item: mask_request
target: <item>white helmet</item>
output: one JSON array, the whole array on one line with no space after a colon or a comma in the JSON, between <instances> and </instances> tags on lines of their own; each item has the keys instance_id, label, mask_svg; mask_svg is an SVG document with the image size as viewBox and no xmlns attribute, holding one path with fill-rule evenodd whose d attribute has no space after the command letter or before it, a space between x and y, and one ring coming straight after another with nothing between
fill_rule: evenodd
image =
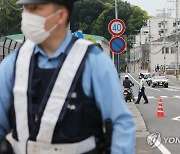
<instances>
[{"instance_id":1,"label":"white helmet","mask_svg":"<svg viewBox=\"0 0 180 154\"><path fill-rule=\"evenodd\" d=\"M128 78L130 77L127 75L125 75L125 79Z\"/></svg>"}]
</instances>

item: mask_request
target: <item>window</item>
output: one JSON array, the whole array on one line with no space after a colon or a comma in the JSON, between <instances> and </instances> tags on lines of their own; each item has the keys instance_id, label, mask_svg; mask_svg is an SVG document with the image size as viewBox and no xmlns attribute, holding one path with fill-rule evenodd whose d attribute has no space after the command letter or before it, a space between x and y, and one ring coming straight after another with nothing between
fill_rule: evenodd
<instances>
[{"instance_id":1,"label":"window","mask_svg":"<svg viewBox=\"0 0 180 154\"><path fill-rule=\"evenodd\" d=\"M171 54L174 54L175 52L175 47L171 47Z\"/></svg>"},{"instance_id":2,"label":"window","mask_svg":"<svg viewBox=\"0 0 180 154\"><path fill-rule=\"evenodd\" d=\"M165 48L163 46L162 50L162 54L164 54L164 49L165 49L165 53L168 54L169 52L169 47L165 47Z\"/></svg>"},{"instance_id":3,"label":"window","mask_svg":"<svg viewBox=\"0 0 180 154\"><path fill-rule=\"evenodd\" d=\"M167 46L165 49L166 54L170 53L169 52L169 48Z\"/></svg>"},{"instance_id":4,"label":"window","mask_svg":"<svg viewBox=\"0 0 180 154\"><path fill-rule=\"evenodd\" d=\"M141 32L144 34L148 34L150 32L146 31Z\"/></svg>"}]
</instances>

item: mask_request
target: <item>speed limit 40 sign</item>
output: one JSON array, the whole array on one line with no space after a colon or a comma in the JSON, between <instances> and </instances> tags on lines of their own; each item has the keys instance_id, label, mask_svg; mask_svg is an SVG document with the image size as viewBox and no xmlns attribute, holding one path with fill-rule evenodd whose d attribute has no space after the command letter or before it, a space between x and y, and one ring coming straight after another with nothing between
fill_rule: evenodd
<instances>
[{"instance_id":1,"label":"speed limit 40 sign","mask_svg":"<svg viewBox=\"0 0 180 154\"><path fill-rule=\"evenodd\" d=\"M125 24L122 20L118 19L113 19L113 21L112 19L108 25L108 29L110 33L114 36L118 36L122 35L125 31L126 26L125 25Z\"/></svg>"}]
</instances>

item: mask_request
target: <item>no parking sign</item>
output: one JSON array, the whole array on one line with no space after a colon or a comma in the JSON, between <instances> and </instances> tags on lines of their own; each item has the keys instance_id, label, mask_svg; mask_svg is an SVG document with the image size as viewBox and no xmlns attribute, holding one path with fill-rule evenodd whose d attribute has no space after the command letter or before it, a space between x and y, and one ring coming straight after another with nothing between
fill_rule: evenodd
<instances>
[{"instance_id":1,"label":"no parking sign","mask_svg":"<svg viewBox=\"0 0 180 154\"><path fill-rule=\"evenodd\" d=\"M124 39L121 37L115 37L111 39L110 42L110 50L115 53L118 54L122 53L125 49L126 48L126 44Z\"/></svg>"}]
</instances>

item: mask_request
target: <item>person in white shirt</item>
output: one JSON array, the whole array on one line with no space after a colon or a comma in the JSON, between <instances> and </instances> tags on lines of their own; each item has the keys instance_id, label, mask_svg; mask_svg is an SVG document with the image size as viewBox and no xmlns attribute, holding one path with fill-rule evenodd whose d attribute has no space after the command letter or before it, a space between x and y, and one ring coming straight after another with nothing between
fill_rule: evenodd
<instances>
[{"instance_id":1,"label":"person in white shirt","mask_svg":"<svg viewBox=\"0 0 180 154\"><path fill-rule=\"evenodd\" d=\"M144 76L145 75L141 74L141 79L139 85L139 89L138 98L135 104L140 104L138 103L140 102L142 95L145 101L144 104L148 104L149 102L145 93L144 80Z\"/></svg>"}]
</instances>

